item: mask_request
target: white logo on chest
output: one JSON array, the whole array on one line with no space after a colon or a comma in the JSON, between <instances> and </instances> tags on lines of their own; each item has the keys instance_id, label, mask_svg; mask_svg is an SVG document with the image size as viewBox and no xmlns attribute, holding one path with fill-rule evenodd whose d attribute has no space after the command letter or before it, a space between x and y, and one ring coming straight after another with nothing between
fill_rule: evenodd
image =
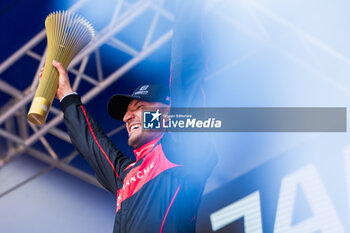
<instances>
[{"instance_id":1,"label":"white logo on chest","mask_svg":"<svg viewBox=\"0 0 350 233\"><path fill-rule=\"evenodd\" d=\"M132 173L134 174L130 177L125 181L124 180L123 190L125 190L125 188L144 178L146 176L147 176L154 167L154 163L153 161L150 165L143 169L141 169L135 172Z\"/></svg>"}]
</instances>

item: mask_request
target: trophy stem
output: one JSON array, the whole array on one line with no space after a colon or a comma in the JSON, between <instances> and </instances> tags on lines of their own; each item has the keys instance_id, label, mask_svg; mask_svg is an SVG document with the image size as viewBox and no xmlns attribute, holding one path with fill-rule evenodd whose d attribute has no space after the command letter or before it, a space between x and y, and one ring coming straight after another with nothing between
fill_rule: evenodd
<instances>
[{"instance_id":1,"label":"trophy stem","mask_svg":"<svg viewBox=\"0 0 350 233\"><path fill-rule=\"evenodd\" d=\"M34 97L33 101L27 116L28 120L32 123L38 125L42 125L45 123L48 113L48 111L51 105L51 102L45 98L43 97Z\"/></svg>"}]
</instances>

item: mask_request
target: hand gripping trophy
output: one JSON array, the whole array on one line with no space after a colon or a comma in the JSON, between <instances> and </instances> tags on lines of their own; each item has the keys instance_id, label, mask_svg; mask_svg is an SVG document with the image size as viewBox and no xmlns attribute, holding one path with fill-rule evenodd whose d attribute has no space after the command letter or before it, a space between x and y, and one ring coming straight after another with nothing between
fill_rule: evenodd
<instances>
[{"instance_id":1,"label":"hand gripping trophy","mask_svg":"<svg viewBox=\"0 0 350 233\"><path fill-rule=\"evenodd\" d=\"M87 45L94 38L94 29L88 21L75 13L67 11L58 11L50 14L45 20L45 24L47 35L47 55L43 74L38 86L27 117L29 121L37 125L42 125L45 123L47 115L56 93L58 86L58 78L59 74L55 67L52 65L52 61L55 60L61 63L64 68L67 69L68 65L81 49Z\"/></svg>"}]
</instances>

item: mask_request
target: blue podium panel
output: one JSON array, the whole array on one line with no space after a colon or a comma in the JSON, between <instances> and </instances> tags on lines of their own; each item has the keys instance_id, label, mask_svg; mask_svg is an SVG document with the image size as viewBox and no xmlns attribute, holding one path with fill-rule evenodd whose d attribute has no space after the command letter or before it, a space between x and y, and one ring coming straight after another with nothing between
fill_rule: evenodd
<instances>
[{"instance_id":1,"label":"blue podium panel","mask_svg":"<svg viewBox=\"0 0 350 233\"><path fill-rule=\"evenodd\" d=\"M115 204L115 197L110 193L63 172L57 169L45 173L3 196L0 200L0 220L1 232L8 232L15 233L26 232L30 233L45 232L55 233L70 232L112 232L114 222ZM15 185L48 166L28 157L21 156L9 164L0 171L0 180L5 182L0 184L2 193Z\"/></svg>"}]
</instances>

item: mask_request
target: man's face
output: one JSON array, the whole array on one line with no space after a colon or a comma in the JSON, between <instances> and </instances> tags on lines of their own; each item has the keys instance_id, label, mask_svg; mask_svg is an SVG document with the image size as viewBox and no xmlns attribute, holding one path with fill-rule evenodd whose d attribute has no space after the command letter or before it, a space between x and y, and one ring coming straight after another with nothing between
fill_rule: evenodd
<instances>
[{"instance_id":1,"label":"man's face","mask_svg":"<svg viewBox=\"0 0 350 233\"><path fill-rule=\"evenodd\" d=\"M146 132L142 131L142 111L146 108L160 108L166 106L164 104L156 102L149 102L137 100L133 100L128 106L127 112L124 116L123 120L126 124L126 128L128 132L129 136L128 143L132 148L136 149L152 140L157 138L161 136L164 132Z\"/></svg>"}]
</instances>

